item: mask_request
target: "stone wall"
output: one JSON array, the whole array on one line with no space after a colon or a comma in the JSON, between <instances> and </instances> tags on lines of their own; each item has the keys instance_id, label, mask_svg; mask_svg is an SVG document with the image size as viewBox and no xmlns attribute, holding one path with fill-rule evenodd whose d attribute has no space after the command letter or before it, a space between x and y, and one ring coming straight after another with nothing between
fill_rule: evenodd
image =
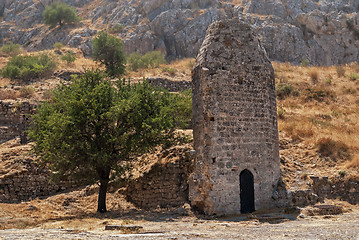
<instances>
[{"instance_id":1,"label":"stone wall","mask_svg":"<svg viewBox=\"0 0 359 240\"><path fill-rule=\"evenodd\" d=\"M178 206L182 205L188 201L188 177L192 170L192 166L193 162L190 156L189 152L192 148L188 145L183 146L178 146L162 152L158 157L159 161L155 163L152 167L138 178L129 183L125 193L128 201L132 202L137 207L146 209L160 207L165 207Z\"/></svg>"},{"instance_id":2,"label":"stone wall","mask_svg":"<svg viewBox=\"0 0 359 240\"><path fill-rule=\"evenodd\" d=\"M13 203L23 201L27 201L39 197L48 196L72 187L76 187L76 184L68 181L64 181L58 184L50 183L50 173L47 169L41 168L30 159L26 159L22 161L21 165L26 167L20 171L13 171L5 175L0 176L0 202Z\"/></svg>"},{"instance_id":3,"label":"stone wall","mask_svg":"<svg viewBox=\"0 0 359 240\"><path fill-rule=\"evenodd\" d=\"M188 81L174 81L164 78L148 78L149 83L153 86L158 86L163 88L169 91L170 92L178 92L191 89L192 87L192 82Z\"/></svg>"},{"instance_id":4,"label":"stone wall","mask_svg":"<svg viewBox=\"0 0 359 240\"><path fill-rule=\"evenodd\" d=\"M237 214L245 210L244 206L254 191L252 207L248 212L273 206L274 202L272 196L280 176L279 157L279 149L275 92L274 71L268 58L256 35L249 25L241 23L236 20L226 20L213 23L207 30L207 34L196 60L192 75L193 89L193 112L194 146L196 153L194 172L191 177L189 196L192 206L207 214ZM248 174L250 181L239 180ZM243 189L248 185L252 185L248 191ZM245 203L241 203L242 199Z\"/></svg>"},{"instance_id":5,"label":"stone wall","mask_svg":"<svg viewBox=\"0 0 359 240\"><path fill-rule=\"evenodd\" d=\"M35 113L36 106L27 102L15 102L17 103L0 101L0 143L7 141L16 137L20 136L22 143L26 142L26 135L23 134L25 129L30 123L30 116Z\"/></svg>"}]
</instances>

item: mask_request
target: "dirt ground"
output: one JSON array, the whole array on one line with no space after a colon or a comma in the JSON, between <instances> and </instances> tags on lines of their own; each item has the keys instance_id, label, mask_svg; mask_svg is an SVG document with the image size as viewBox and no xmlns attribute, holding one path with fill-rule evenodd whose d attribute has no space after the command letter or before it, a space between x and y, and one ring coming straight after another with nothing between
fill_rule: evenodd
<instances>
[{"instance_id":1,"label":"dirt ground","mask_svg":"<svg viewBox=\"0 0 359 240\"><path fill-rule=\"evenodd\" d=\"M301 215L301 216L272 213L246 216L245 215L239 216L215 219L202 219L195 216L179 216L175 214L169 214L165 212L141 213L142 212L133 213L132 216L125 216L126 219L118 218L109 215L54 221L49 221L34 228L24 229L14 229L0 230L0 239L359 239L359 206L352 206L352 210L341 215L309 216ZM110 224L121 225L136 225L144 228L137 232L105 231L105 226ZM269 221L263 221L260 219L266 219Z\"/></svg>"}]
</instances>

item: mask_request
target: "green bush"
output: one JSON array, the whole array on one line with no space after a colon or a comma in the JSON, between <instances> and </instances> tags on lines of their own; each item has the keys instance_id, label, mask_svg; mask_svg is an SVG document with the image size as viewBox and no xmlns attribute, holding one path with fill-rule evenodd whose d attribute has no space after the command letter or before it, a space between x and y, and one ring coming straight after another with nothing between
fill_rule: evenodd
<instances>
[{"instance_id":1,"label":"green bush","mask_svg":"<svg viewBox=\"0 0 359 240\"><path fill-rule=\"evenodd\" d=\"M288 84L282 83L280 83L276 88L276 94L279 99L283 99L291 95L296 95L297 93L293 86Z\"/></svg>"},{"instance_id":2,"label":"green bush","mask_svg":"<svg viewBox=\"0 0 359 240\"><path fill-rule=\"evenodd\" d=\"M359 74L354 73L350 73L349 75L349 79L352 81L354 81L358 79L359 79Z\"/></svg>"},{"instance_id":3,"label":"green bush","mask_svg":"<svg viewBox=\"0 0 359 240\"><path fill-rule=\"evenodd\" d=\"M76 59L76 55L72 52L70 51L68 52L64 55L61 57L61 60L65 61L69 64L75 61Z\"/></svg>"},{"instance_id":4,"label":"green bush","mask_svg":"<svg viewBox=\"0 0 359 240\"><path fill-rule=\"evenodd\" d=\"M175 75L175 74L177 71L177 69L166 66L167 67L162 68L162 72L165 73L167 73L171 75Z\"/></svg>"},{"instance_id":5,"label":"green bush","mask_svg":"<svg viewBox=\"0 0 359 240\"><path fill-rule=\"evenodd\" d=\"M115 24L115 25L108 29L108 32L112 34L114 34L119 33L123 31L124 27L122 24Z\"/></svg>"},{"instance_id":6,"label":"green bush","mask_svg":"<svg viewBox=\"0 0 359 240\"><path fill-rule=\"evenodd\" d=\"M150 67L154 68L159 67L160 63L161 64L167 63L166 62L164 55L159 51L151 51L149 52L148 52L144 55L139 55L141 54L135 52L130 54L127 59L128 65L128 66L132 71L136 71L139 69L145 69Z\"/></svg>"},{"instance_id":7,"label":"green bush","mask_svg":"<svg viewBox=\"0 0 359 240\"><path fill-rule=\"evenodd\" d=\"M5 67L1 71L1 75L6 78L15 79L20 79L24 81L29 80L35 78L39 78L44 76L54 71L56 67L56 63L46 54L42 54L37 56L16 56L12 57Z\"/></svg>"},{"instance_id":8,"label":"green bush","mask_svg":"<svg viewBox=\"0 0 359 240\"><path fill-rule=\"evenodd\" d=\"M0 48L0 52L1 52L7 55L11 56L15 56L20 54L21 53L21 49L19 44L15 44L11 41L7 43Z\"/></svg>"},{"instance_id":9,"label":"green bush","mask_svg":"<svg viewBox=\"0 0 359 240\"><path fill-rule=\"evenodd\" d=\"M94 60L99 62L106 67L106 73L113 77L121 75L125 73L125 66L126 60L125 55L123 51L123 45L121 40L104 32L99 32L97 36L92 40L93 48L93 56Z\"/></svg>"},{"instance_id":10,"label":"green bush","mask_svg":"<svg viewBox=\"0 0 359 240\"><path fill-rule=\"evenodd\" d=\"M309 61L306 59L301 61L301 66L303 67L307 67L309 65Z\"/></svg>"},{"instance_id":11,"label":"green bush","mask_svg":"<svg viewBox=\"0 0 359 240\"><path fill-rule=\"evenodd\" d=\"M60 50L61 49L65 46L60 42L57 42L53 44L53 48L56 49Z\"/></svg>"},{"instance_id":12,"label":"green bush","mask_svg":"<svg viewBox=\"0 0 359 240\"><path fill-rule=\"evenodd\" d=\"M47 6L43 12L42 15L44 19L45 24L50 25L51 28L55 27L58 23L61 27L64 23L74 23L80 21L80 19L77 15L75 9L64 3L58 2L54 2L50 4L52 5Z\"/></svg>"}]
</instances>

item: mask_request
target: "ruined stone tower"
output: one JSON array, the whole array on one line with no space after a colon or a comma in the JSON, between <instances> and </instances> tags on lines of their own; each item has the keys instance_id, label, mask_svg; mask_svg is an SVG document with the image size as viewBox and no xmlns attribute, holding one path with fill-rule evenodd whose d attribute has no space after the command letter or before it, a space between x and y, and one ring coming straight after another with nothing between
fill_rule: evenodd
<instances>
[{"instance_id":1,"label":"ruined stone tower","mask_svg":"<svg viewBox=\"0 0 359 240\"><path fill-rule=\"evenodd\" d=\"M272 196L280 176L277 121L274 73L273 68L267 56L256 35L248 25L241 23L236 20L215 21L208 29L206 36L198 55L192 75L193 89L193 111L194 145L196 152L194 171L190 178L190 191L189 196L192 206L208 214L226 215L244 213L273 206Z\"/></svg>"}]
</instances>

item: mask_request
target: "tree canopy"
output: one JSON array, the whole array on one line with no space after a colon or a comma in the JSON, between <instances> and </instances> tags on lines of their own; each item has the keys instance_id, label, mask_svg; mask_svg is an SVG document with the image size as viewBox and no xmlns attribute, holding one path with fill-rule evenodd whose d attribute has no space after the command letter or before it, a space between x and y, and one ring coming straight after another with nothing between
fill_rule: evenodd
<instances>
[{"instance_id":1,"label":"tree canopy","mask_svg":"<svg viewBox=\"0 0 359 240\"><path fill-rule=\"evenodd\" d=\"M108 75L114 77L119 76L125 73L125 68L126 60L125 55L123 51L123 45L121 40L117 38L102 31L98 33L92 41L93 47L93 56L94 60L98 61L105 66Z\"/></svg>"},{"instance_id":2,"label":"tree canopy","mask_svg":"<svg viewBox=\"0 0 359 240\"><path fill-rule=\"evenodd\" d=\"M50 25L50 27L55 27L58 23L61 27L64 23L74 23L79 21L80 19L77 15L75 9L64 3L58 2L53 2L53 3L45 8L45 9L42 14L45 22L45 24Z\"/></svg>"},{"instance_id":3,"label":"tree canopy","mask_svg":"<svg viewBox=\"0 0 359 240\"><path fill-rule=\"evenodd\" d=\"M34 149L40 157L40 161L45 164L59 176L66 175L76 179L85 179L91 183L99 181L100 185L97 212L106 212L106 195L107 187L111 177L124 177L131 167L131 161L134 157L153 149L158 145L172 143L175 139L174 130L178 124L189 120L178 117L178 113L184 110L183 104L189 103L181 99L187 95L172 94L153 87L146 82L132 84L126 83L122 80L118 80L115 85L104 77L103 72L97 71L88 71L72 80L72 84L68 85L62 84L55 90L53 99L40 105L33 119L33 125L29 131L29 137L36 142Z\"/></svg>"}]
</instances>

